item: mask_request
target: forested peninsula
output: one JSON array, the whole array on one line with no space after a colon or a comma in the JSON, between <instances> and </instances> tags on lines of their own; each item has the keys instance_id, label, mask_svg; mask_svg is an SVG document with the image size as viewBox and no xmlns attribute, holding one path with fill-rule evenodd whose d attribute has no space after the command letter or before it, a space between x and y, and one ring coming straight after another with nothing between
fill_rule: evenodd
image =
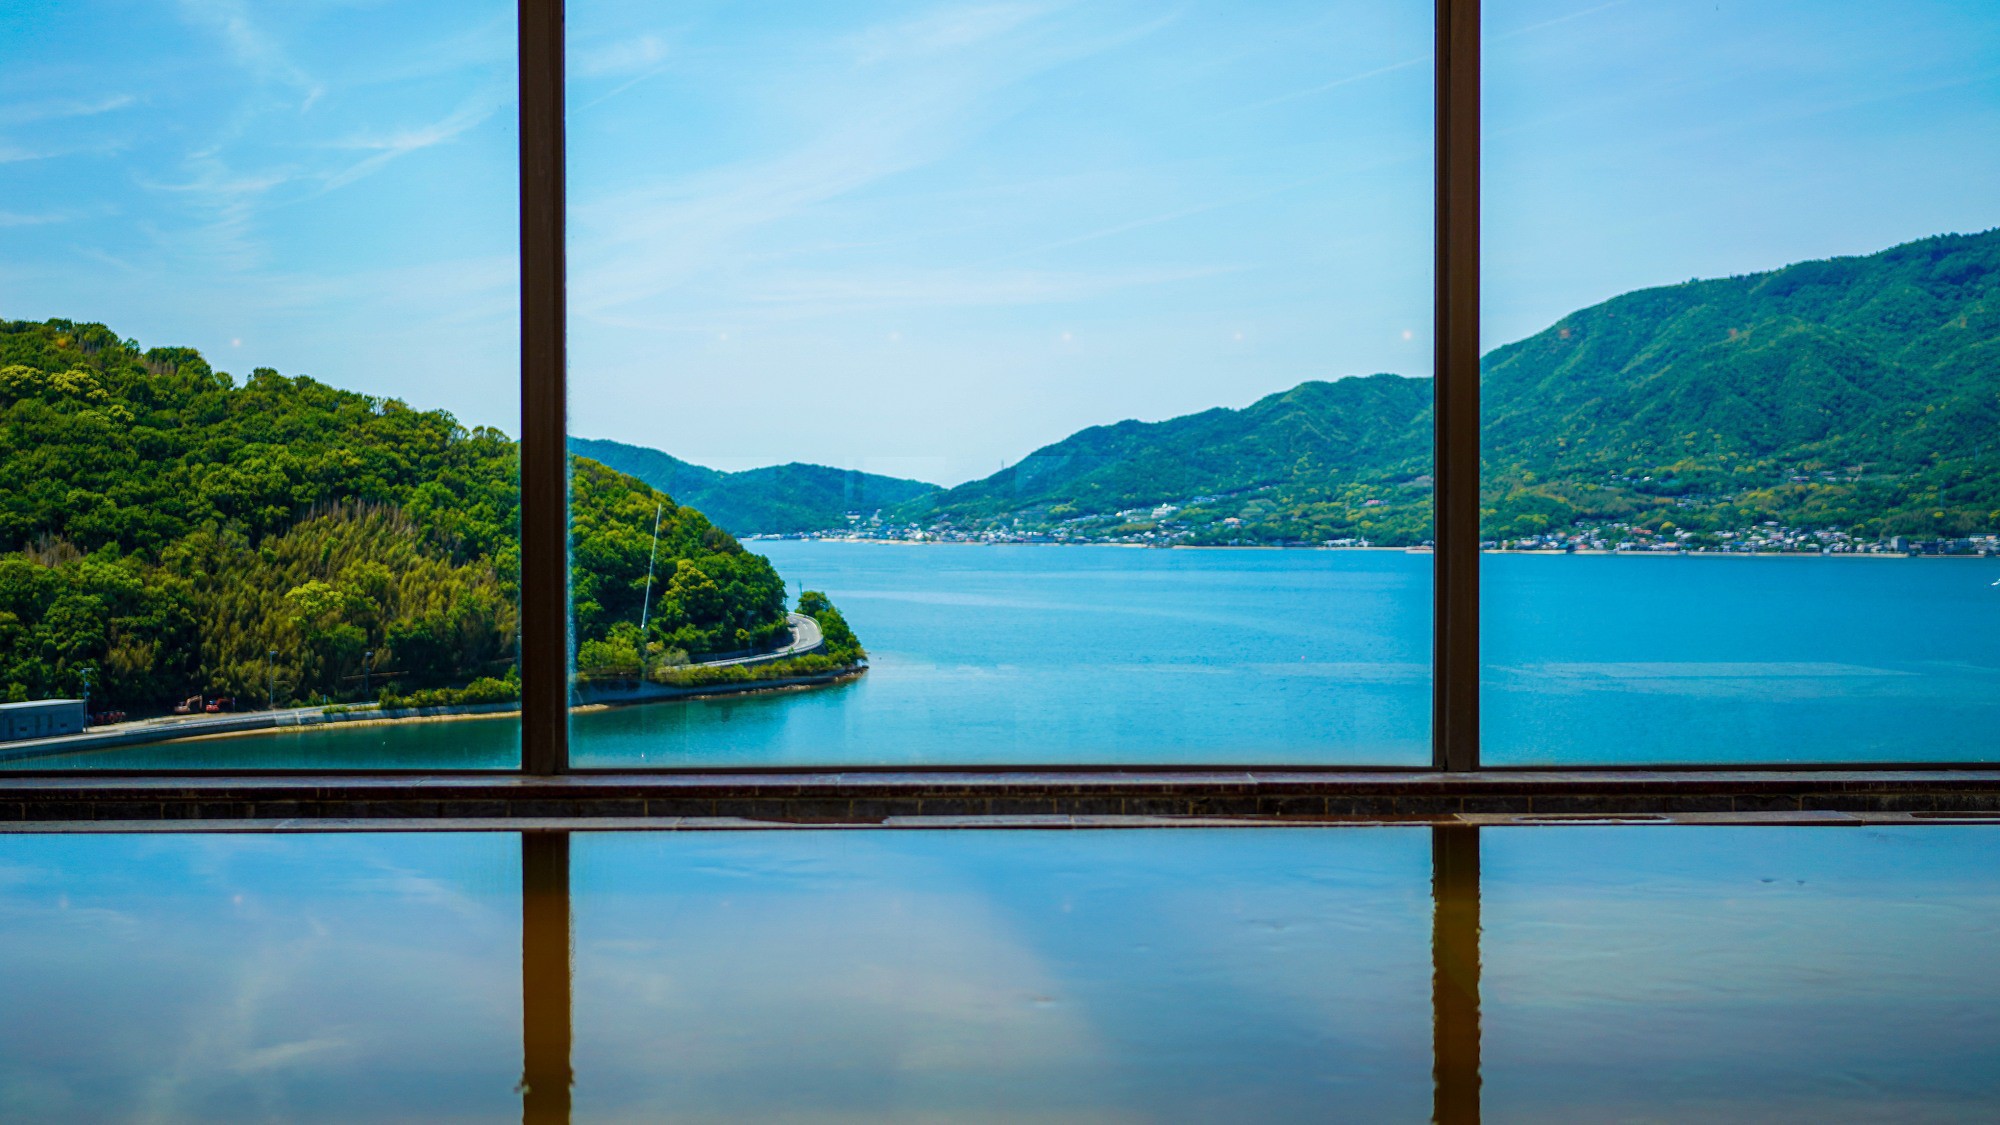
<instances>
[{"instance_id":1,"label":"forested peninsula","mask_svg":"<svg viewBox=\"0 0 2000 1125\"><path fill-rule=\"evenodd\" d=\"M364 682L397 703L492 702L517 695L519 485L517 445L499 430L463 427L450 415L259 368L239 383L189 348L143 348L99 324L0 322L0 699L79 695L89 681L94 707L157 713L193 695L228 696L261 707L275 682L279 704L361 699ZM580 675L650 678L686 686L748 678L743 669L686 667L710 653L773 649L788 637L784 583L772 566L695 510L634 478L582 457L572 458L572 598ZM803 599L827 639L820 652L758 669L757 676L812 675L856 664L864 655L854 635L824 596L808 590ZM643 653L638 632L650 561L655 568Z\"/></svg>"}]
</instances>

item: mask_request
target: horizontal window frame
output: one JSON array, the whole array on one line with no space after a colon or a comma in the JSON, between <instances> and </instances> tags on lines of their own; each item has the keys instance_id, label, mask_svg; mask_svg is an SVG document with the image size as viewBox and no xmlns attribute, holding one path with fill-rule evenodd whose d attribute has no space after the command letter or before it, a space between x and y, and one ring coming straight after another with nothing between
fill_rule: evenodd
<instances>
[{"instance_id":1,"label":"horizontal window frame","mask_svg":"<svg viewBox=\"0 0 2000 1125\"><path fill-rule=\"evenodd\" d=\"M79 769L11 768L0 765L0 789L10 780L45 782L66 779L77 781L79 791L95 781L186 779L190 780L405 779L411 782L561 778L738 776L768 778L773 788L795 783L798 778L834 775L923 775L963 782L1001 781L1025 775L1120 775L1192 783L1209 779L1257 774L1473 776L1478 777L1589 775L1673 782L1686 776L1711 774L1886 775L1929 773L1976 775L2000 770L2000 762L1985 760L1947 761L1803 761L1715 762L1695 759L1655 763L1503 764L1462 771L1441 770L1431 765L1334 764L1307 762L1228 763L1209 765L1126 763L1031 763L972 765L942 763L781 765L634 765L574 766L555 773L534 773L521 768L422 767L352 768L333 766ZM1217 782L1223 790L1235 782Z\"/></svg>"},{"instance_id":2,"label":"horizontal window frame","mask_svg":"<svg viewBox=\"0 0 2000 1125\"><path fill-rule=\"evenodd\" d=\"M1880 823L2000 822L2000 770L1558 770L1439 773L1431 770L1293 769L1210 771L1072 769L976 773L937 769L672 771L524 776L514 773L411 777L349 774L0 777L0 831L49 830L48 826L127 830L173 826L222 830L288 829L335 821L394 828L428 818L447 828L505 829L529 821L574 821L596 828L747 828L794 823L860 826L951 827L1005 820L1009 826L1141 826L1183 821L1262 825L1623 821L1690 823Z\"/></svg>"}]
</instances>

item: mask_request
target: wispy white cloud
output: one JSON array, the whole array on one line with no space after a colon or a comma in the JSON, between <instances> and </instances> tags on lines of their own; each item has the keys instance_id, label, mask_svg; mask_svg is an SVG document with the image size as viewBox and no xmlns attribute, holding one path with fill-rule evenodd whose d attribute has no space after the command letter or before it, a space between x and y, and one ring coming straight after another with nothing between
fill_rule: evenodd
<instances>
[{"instance_id":1,"label":"wispy white cloud","mask_svg":"<svg viewBox=\"0 0 2000 1125\"><path fill-rule=\"evenodd\" d=\"M196 178L180 182L141 180L140 185L153 190L191 194L209 198L230 199L261 195L278 186L298 178L297 171L271 170L254 174L231 174L219 167L210 165Z\"/></svg>"},{"instance_id":2,"label":"wispy white cloud","mask_svg":"<svg viewBox=\"0 0 2000 1125\"><path fill-rule=\"evenodd\" d=\"M899 23L871 28L849 41L860 63L874 64L901 58L932 56L982 44L1015 30L1053 11L1053 4L1001 3L949 7Z\"/></svg>"},{"instance_id":3,"label":"wispy white cloud","mask_svg":"<svg viewBox=\"0 0 2000 1125\"><path fill-rule=\"evenodd\" d=\"M1608 0L1603 3L1518 27L1492 33L1493 39L1505 39L1527 34L1628 4L1631 0Z\"/></svg>"},{"instance_id":4,"label":"wispy white cloud","mask_svg":"<svg viewBox=\"0 0 2000 1125\"><path fill-rule=\"evenodd\" d=\"M571 39L569 73L573 82L589 83L594 81L612 83L609 88L571 104L572 116L588 111L669 70L678 61L680 32L656 29L594 39Z\"/></svg>"},{"instance_id":5,"label":"wispy white cloud","mask_svg":"<svg viewBox=\"0 0 2000 1125\"><path fill-rule=\"evenodd\" d=\"M0 227L17 227L40 226L68 222L83 216L83 212L74 211L59 211L32 213L0 211Z\"/></svg>"},{"instance_id":6,"label":"wispy white cloud","mask_svg":"<svg viewBox=\"0 0 2000 1125\"><path fill-rule=\"evenodd\" d=\"M0 127L10 127L51 120L63 120L101 115L134 105L137 100L129 95L115 95L94 99L52 99L17 103L0 107Z\"/></svg>"},{"instance_id":7,"label":"wispy white cloud","mask_svg":"<svg viewBox=\"0 0 2000 1125\"><path fill-rule=\"evenodd\" d=\"M1148 228L1215 211L1227 207L1275 195L1296 185L1288 185L1282 188L1261 191L1248 196L1205 202L1133 219L1011 252L1000 258L989 260L989 264L1002 261L1008 261L1081 245L1126 233Z\"/></svg>"},{"instance_id":8,"label":"wispy white cloud","mask_svg":"<svg viewBox=\"0 0 2000 1125\"><path fill-rule=\"evenodd\" d=\"M252 20L243 0L180 0L181 10L192 20L218 33L239 63L262 80L291 87L303 95L299 110L309 109L326 91L325 86L313 78L293 60L277 39L266 32Z\"/></svg>"},{"instance_id":9,"label":"wispy white cloud","mask_svg":"<svg viewBox=\"0 0 2000 1125\"><path fill-rule=\"evenodd\" d=\"M65 154L61 151L27 148L0 141L0 164L20 163L44 159Z\"/></svg>"},{"instance_id":10,"label":"wispy white cloud","mask_svg":"<svg viewBox=\"0 0 2000 1125\"><path fill-rule=\"evenodd\" d=\"M76 249L77 255L85 260L110 266L131 278L143 277L147 272L133 262L110 253L98 247L83 246Z\"/></svg>"},{"instance_id":11,"label":"wispy white cloud","mask_svg":"<svg viewBox=\"0 0 2000 1125\"><path fill-rule=\"evenodd\" d=\"M390 44L383 54L363 59L344 60L337 84L341 91L419 81L472 72L513 74L516 57L516 23L511 4L504 12L440 38L427 37Z\"/></svg>"},{"instance_id":12,"label":"wispy white cloud","mask_svg":"<svg viewBox=\"0 0 2000 1125\"><path fill-rule=\"evenodd\" d=\"M955 269L910 269L864 271L790 272L768 277L733 295L745 304L779 309L798 315L844 314L874 309L910 309L930 307L987 307L1060 303L1089 299L1124 290L1216 276L1237 270L1229 265L1072 271Z\"/></svg>"},{"instance_id":13,"label":"wispy white cloud","mask_svg":"<svg viewBox=\"0 0 2000 1125\"><path fill-rule=\"evenodd\" d=\"M1011 111L1011 90L1037 74L1128 42L1173 18L1148 11L1146 21L1106 28L1060 19L1062 5L1020 3L949 7L912 20L872 27L837 43L833 55L795 75L792 115L810 126L802 139L770 156L661 180L577 205L572 300L583 315L624 320L648 316L633 307L695 282L711 293L730 292L752 305L809 306L823 301L770 296L780 290L738 283L749 267L768 258L779 227L954 155ZM966 301L976 292L1010 304L1050 286L1025 284L1022 275L961 275L947 289Z\"/></svg>"},{"instance_id":14,"label":"wispy white cloud","mask_svg":"<svg viewBox=\"0 0 2000 1125\"><path fill-rule=\"evenodd\" d=\"M189 228L164 227L154 223L144 227L161 246L183 262L197 262L234 272L262 266L266 257L254 233L260 207L275 190L302 177L299 168L269 169L254 173L234 173L216 160L198 160L195 177L178 183L139 181L142 187L184 197L195 224Z\"/></svg>"},{"instance_id":15,"label":"wispy white cloud","mask_svg":"<svg viewBox=\"0 0 2000 1125\"><path fill-rule=\"evenodd\" d=\"M311 156L312 148L290 163L245 171L232 168L229 156L234 147L225 140L188 155L185 162L190 174L177 181L137 179L141 188L182 197L191 227L158 220L146 227L163 247L186 258L237 271L262 267L267 259L256 231L266 208L310 194L323 194L341 189L376 172L401 157L451 141L488 120L508 101L509 92L495 87L480 92L436 121L387 132L353 134L315 147L333 158Z\"/></svg>"},{"instance_id":16,"label":"wispy white cloud","mask_svg":"<svg viewBox=\"0 0 2000 1125\"><path fill-rule=\"evenodd\" d=\"M246 1047L228 1061L229 1069L238 1074L251 1074L291 1068L308 1059L329 1054L349 1052L354 1042L346 1036L323 1036L257 1047Z\"/></svg>"},{"instance_id":17,"label":"wispy white cloud","mask_svg":"<svg viewBox=\"0 0 2000 1125\"><path fill-rule=\"evenodd\" d=\"M366 151L370 155L324 178L324 190L335 190L371 174L401 156L448 142L483 123L510 101L507 93L496 88L487 90L467 101L442 118L423 125L386 134L350 137L330 147Z\"/></svg>"},{"instance_id":18,"label":"wispy white cloud","mask_svg":"<svg viewBox=\"0 0 2000 1125\"><path fill-rule=\"evenodd\" d=\"M923 163L928 145L921 134L940 126L932 102L855 120L795 150L771 159L712 171L642 189L578 209L581 225L591 238L575 288L582 307L615 305L656 295L732 258L728 249L758 230Z\"/></svg>"},{"instance_id":19,"label":"wispy white cloud","mask_svg":"<svg viewBox=\"0 0 2000 1125\"><path fill-rule=\"evenodd\" d=\"M114 153L127 146L122 139L112 138L102 140L51 146L22 146L0 140L0 164L21 163L80 155Z\"/></svg>"},{"instance_id":20,"label":"wispy white cloud","mask_svg":"<svg viewBox=\"0 0 2000 1125\"><path fill-rule=\"evenodd\" d=\"M261 942L248 957L231 966L227 979L216 982L222 989L184 1017L188 1023L174 1059L152 1076L138 1095L134 1119L149 1122L185 1121L204 1088L212 1085L218 1071L244 1076L262 1073L347 1044L323 1037L269 1044L258 1043L270 1009L278 1004L330 940L326 927L312 924L307 933L285 940Z\"/></svg>"},{"instance_id":21,"label":"wispy white cloud","mask_svg":"<svg viewBox=\"0 0 2000 1125\"><path fill-rule=\"evenodd\" d=\"M1390 74L1431 63L1434 55L1426 53L1391 64L1374 68L1310 87L1292 91L1238 107L1230 112L1248 112L1322 94L1339 88L1364 82Z\"/></svg>"},{"instance_id":22,"label":"wispy white cloud","mask_svg":"<svg viewBox=\"0 0 2000 1125\"><path fill-rule=\"evenodd\" d=\"M158 176L137 181L139 187L179 197L139 226L177 267L240 273L269 266L266 219L272 207L289 206L348 187L410 154L452 142L512 103L511 83L489 73L512 54L511 21L486 20L462 25L442 39L389 43L378 56L338 63L338 91L296 60L307 56L291 25L274 21L293 13L287 8L266 8L241 0L178 0L182 17L199 31L213 35L250 82L235 81L236 97L214 107L211 130L180 157L182 175L172 182ZM357 113L374 113L370 121L382 121L381 105L400 105L373 88L431 82L446 74L462 76L457 88L470 91L456 107L434 119L399 128L356 129ZM437 106L427 86L412 105ZM332 94L319 113L306 113Z\"/></svg>"},{"instance_id":23,"label":"wispy white cloud","mask_svg":"<svg viewBox=\"0 0 2000 1125\"><path fill-rule=\"evenodd\" d=\"M651 69L668 57L667 42L656 34L646 33L629 38L587 47L580 51L571 68L578 76L589 78L622 77Z\"/></svg>"}]
</instances>

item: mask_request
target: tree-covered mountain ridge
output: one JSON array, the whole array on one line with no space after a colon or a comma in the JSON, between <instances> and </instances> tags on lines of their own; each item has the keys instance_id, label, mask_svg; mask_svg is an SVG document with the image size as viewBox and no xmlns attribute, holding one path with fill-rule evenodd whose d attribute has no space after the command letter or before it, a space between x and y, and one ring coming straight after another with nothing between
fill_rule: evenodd
<instances>
[{"instance_id":1,"label":"tree-covered mountain ridge","mask_svg":"<svg viewBox=\"0 0 2000 1125\"><path fill-rule=\"evenodd\" d=\"M2000 231L1927 238L1864 256L1809 261L1765 272L1638 290L1573 313L1530 338L1495 349L1483 358L1484 536L1509 545L1672 544L1699 548L1757 543L1834 546L1894 537L1966 537L2000 529ZM1190 543L1420 543L1430 538L1431 380L1380 374L1304 384L1237 409L1220 408L1173 419L1092 427L1041 449L1000 473L901 505L869 535Z\"/></svg>"},{"instance_id":2,"label":"tree-covered mountain ridge","mask_svg":"<svg viewBox=\"0 0 2000 1125\"><path fill-rule=\"evenodd\" d=\"M275 681L278 703L359 698L364 683L432 699L511 696L517 656L519 485L517 445L499 430L463 427L451 416L261 368L239 383L188 348L142 348L99 324L0 322L0 699L79 694L88 680L98 704L142 713L203 693L263 705ZM668 670L701 653L775 646L787 637L785 586L772 566L697 512L636 479L584 458L572 459L572 624L584 673L633 674L643 664L638 622L645 607L644 668ZM829 605L822 631L841 641L820 662L858 659L861 651Z\"/></svg>"},{"instance_id":3,"label":"tree-covered mountain ridge","mask_svg":"<svg viewBox=\"0 0 2000 1125\"><path fill-rule=\"evenodd\" d=\"M849 513L869 513L898 506L938 490L937 486L919 481L798 462L728 473L681 460L655 449L610 440L570 437L570 450L642 481L703 512L712 522L736 535L784 534L846 527Z\"/></svg>"}]
</instances>

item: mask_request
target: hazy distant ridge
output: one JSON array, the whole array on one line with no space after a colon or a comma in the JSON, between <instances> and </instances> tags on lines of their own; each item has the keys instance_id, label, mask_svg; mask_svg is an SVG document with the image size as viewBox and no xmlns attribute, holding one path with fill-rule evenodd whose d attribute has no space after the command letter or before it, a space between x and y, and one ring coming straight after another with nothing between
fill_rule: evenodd
<instances>
[{"instance_id":1,"label":"hazy distant ridge","mask_svg":"<svg viewBox=\"0 0 2000 1125\"><path fill-rule=\"evenodd\" d=\"M935 491L937 486L922 482L812 464L794 463L729 473L686 462L654 449L608 440L571 437L569 449L667 492L676 502L700 510L714 523L735 535L791 533L845 527L848 512L867 513L900 505Z\"/></svg>"}]
</instances>

